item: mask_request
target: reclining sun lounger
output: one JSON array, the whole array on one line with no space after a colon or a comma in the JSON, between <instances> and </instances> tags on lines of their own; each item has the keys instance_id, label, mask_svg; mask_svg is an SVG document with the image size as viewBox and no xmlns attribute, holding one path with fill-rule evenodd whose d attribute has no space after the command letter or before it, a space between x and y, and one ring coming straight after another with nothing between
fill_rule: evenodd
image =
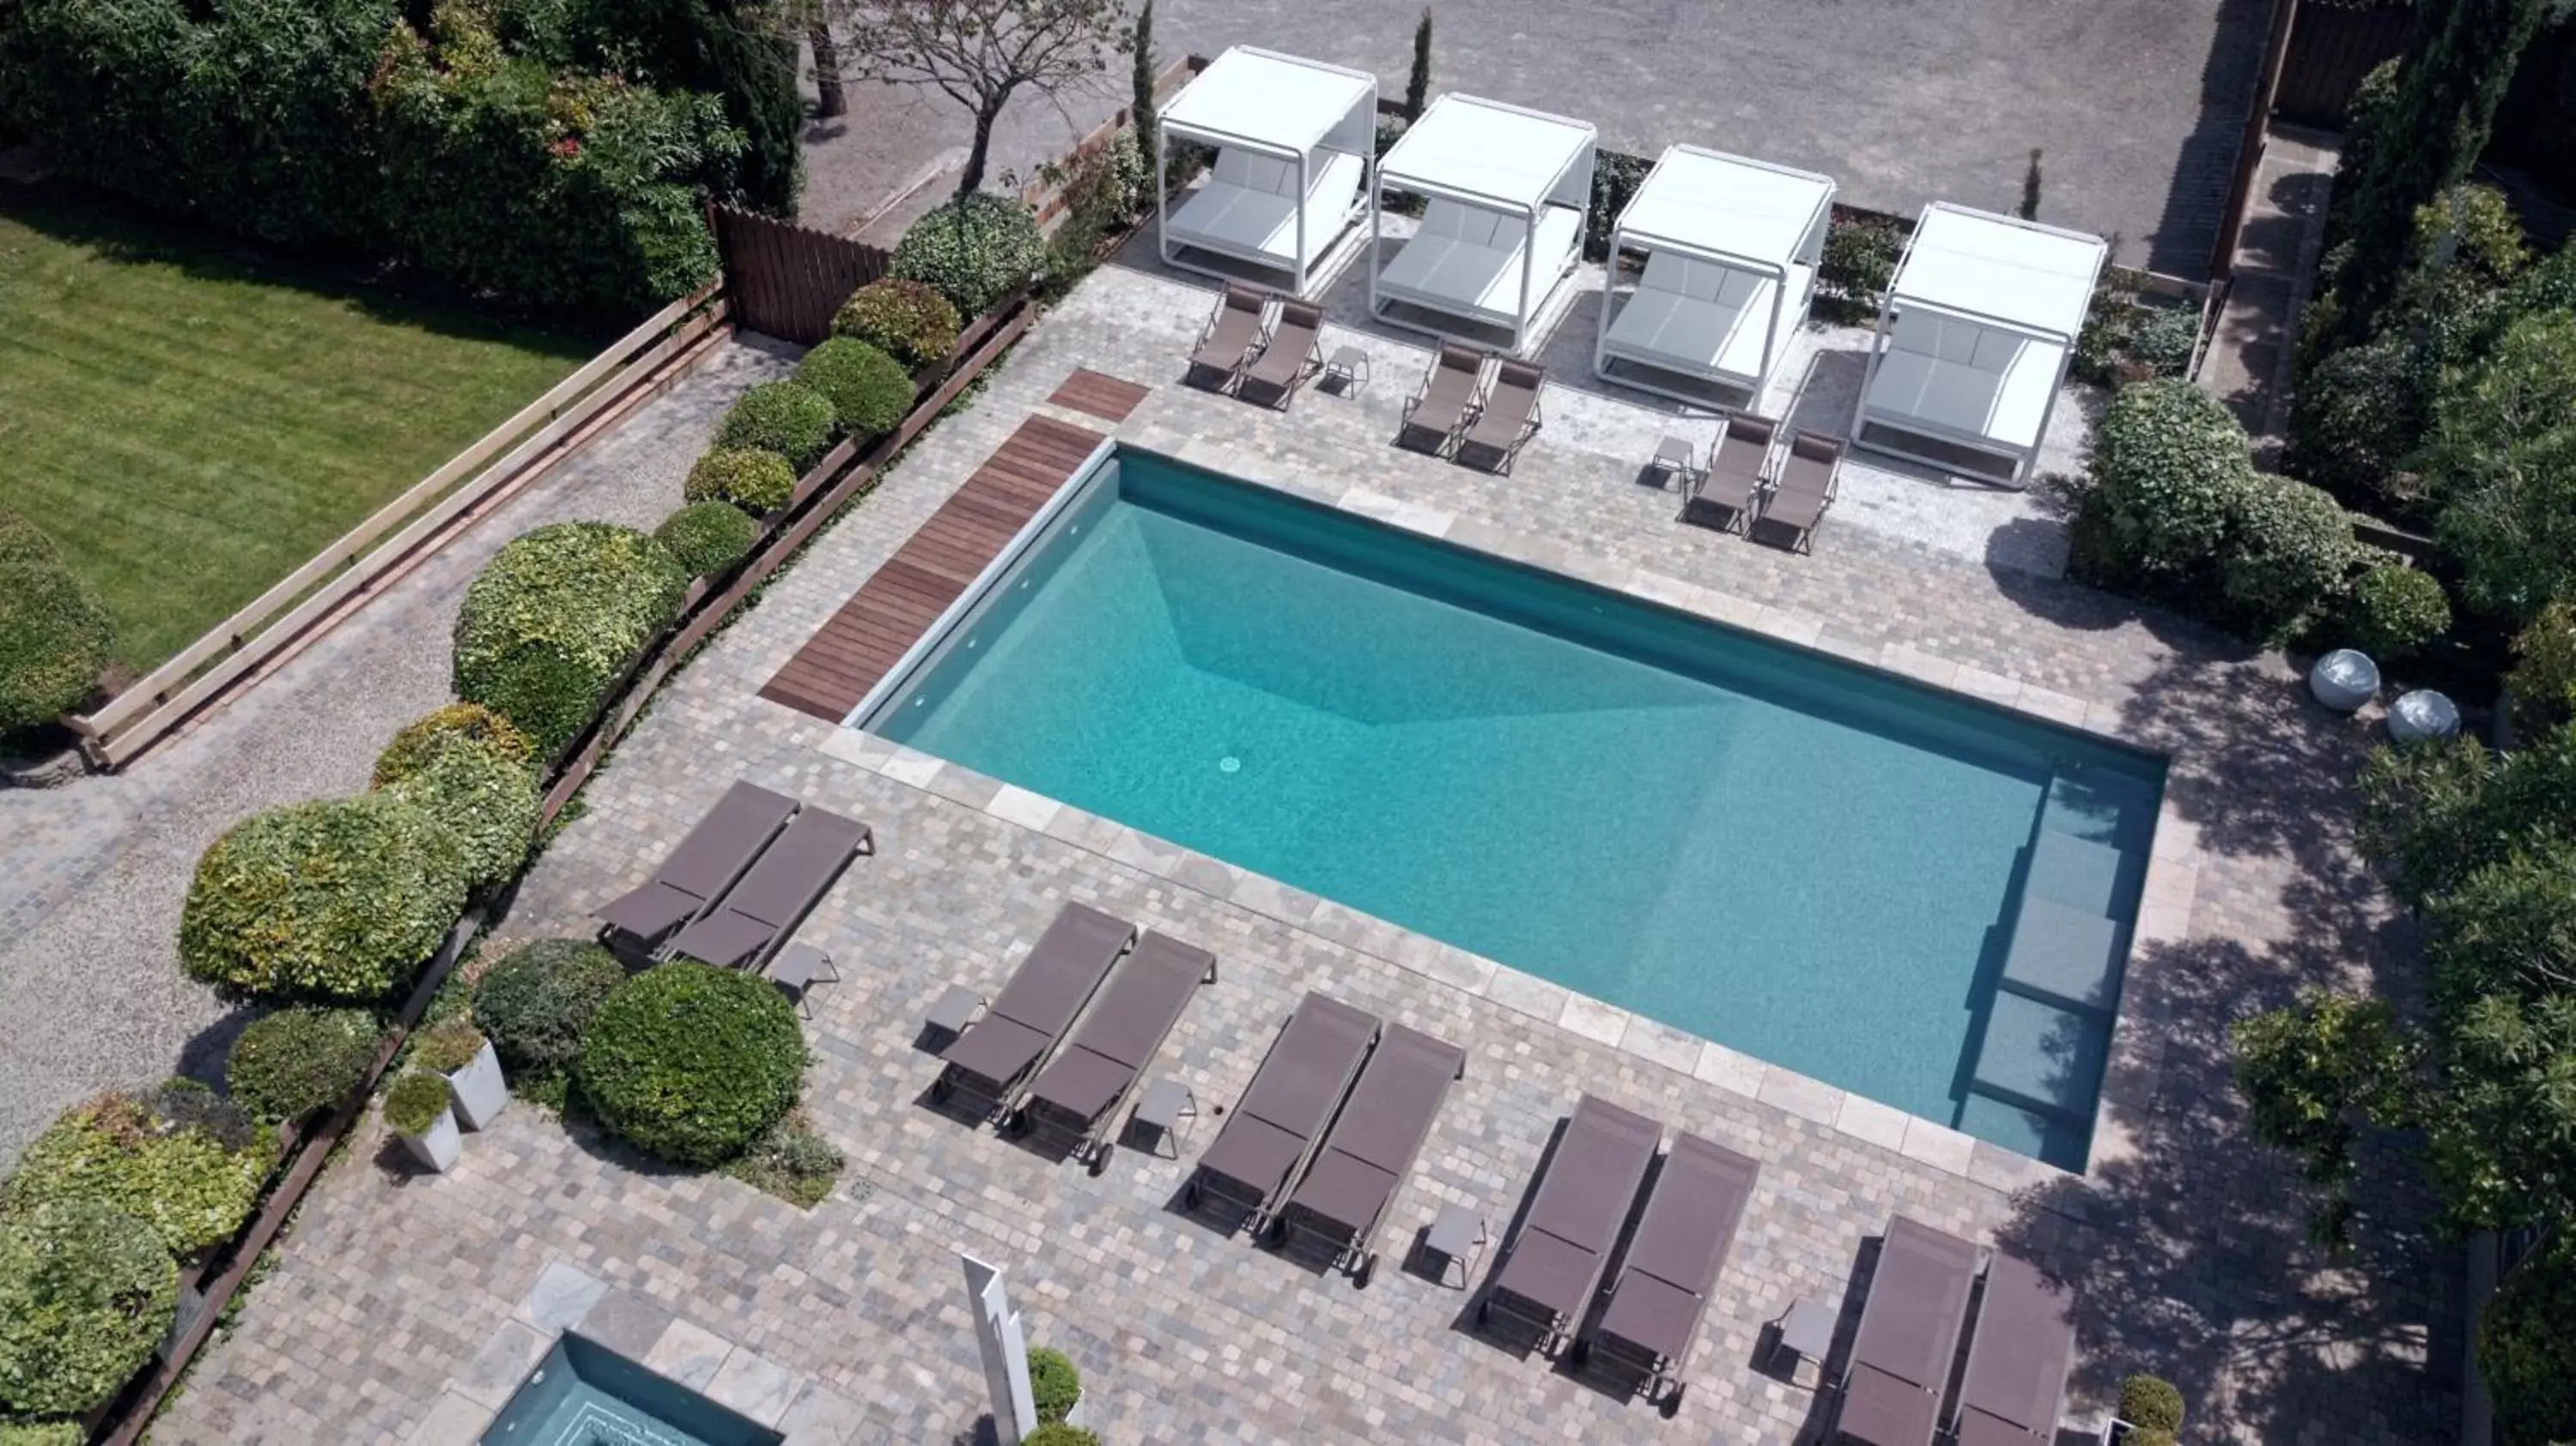
<instances>
[{"instance_id":1,"label":"reclining sun lounger","mask_svg":"<svg viewBox=\"0 0 2576 1446\"><path fill-rule=\"evenodd\" d=\"M1812 552L1813 533L1839 491L1839 471L1844 452L1844 443L1817 433L1801 431L1794 437L1775 486L1758 519L1760 523L1789 532L1793 551Z\"/></svg>"},{"instance_id":2,"label":"reclining sun lounger","mask_svg":"<svg viewBox=\"0 0 2576 1446\"><path fill-rule=\"evenodd\" d=\"M1210 1194L1247 1212L1245 1222L1257 1236L1267 1230L1286 1195L1297 1183L1382 1025L1377 1016L1321 994L1309 991L1292 1012L1223 1128L1200 1158L1184 1190L1184 1203L1195 1211Z\"/></svg>"},{"instance_id":3,"label":"reclining sun lounger","mask_svg":"<svg viewBox=\"0 0 2576 1446\"><path fill-rule=\"evenodd\" d=\"M1967 1241L1903 1217L1894 1218L1886 1235L1834 1407L1834 1434L1828 1438L1871 1446L1928 1446L1938 1425L1939 1404L1956 1351L1979 1263L1978 1249Z\"/></svg>"},{"instance_id":4,"label":"reclining sun lounger","mask_svg":"<svg viewBox=\"0 0 2576 1446\"><path fill-rule=\"evenodd\" d=\"M1541 1352L1552 1356L1578 1322L1594 1294L1661 1135L1659 1123L1588 1095L1582 1095L1478 1313L1481 1324L1497 1313L1536 1330Z\"/></svg>"},{"instance_id":5,"label":"reclining sun lounger","mask_svg":"<svg viewBox=\"0 0 2576 1446\"><path fill-rule=\"evenodd\" d=\"M745 782L736 782L667 856L650 880L593 913L602 922L601 941L625 952L649 956L674 932L706 911L737 880L799 809L798 802Z\"/></svg>"},{"instance_id":6,"label":"reclining sun lounger","mask_svg":"<svg viewBox=\"0 0 2576 1446\"><path fill-rule=\"evenodd\" d=\"M1248 356L1260 338L1266 301L1261 293L1243 285L1228 284L1217 307L1201 333L1188 364L1188 381L1222 391L1235 385Z\"/></svg>"},{"instance_id":7,"label":"reclining sun lounger","mask_svg":"<svg viewBox=\"0 0 2576 1446\"><path fill-rule=\"evenodd\" d=\"M2053 1446L2057 1431L2074 1338L2068 1292L2023 1260L1998 1253L1991 1262L1971 1341L1953 1432L1957 1446Z\"/></svg>"},{"instance_id":8,"label":"reclining sun lounger","mask_svg":"<svg viewBox=\"0 0 2576 1446\"><path fill-rule=\"evenodd\" d=\"M1366 1285L1377 1258L1371 1244L1388 1208L1422 1148L1452 1082L1463 1076L1465 1053L1461 1048L1402 1025L1387 1025L1307 1175L1291 1195L1280 1217L1288 1232L1311 1234L1335 1246L1334 1268L1349 1272L1357 1285Z\"/></svg>"},{"instance_id":9,"label":"reclining sun lounger","mask_svg":"<svg viewBox=\"0 0 2576 1446\"><path fill-rule=\"evenodd\" d=\"M988 1112L1001 1115L1013 1092L1052 1051L1136 936L1134 925L1078 903L1067 903L1016 967L1011 979L980 1014L941 1053L944 1068L932 1087L933 1098L944 1100L959 1088L988 1103Z\"/></svg>"},{"instance_id":10,"label":"reclining sun lounger","mask_svg":"<svg viewBox=\"0 0 2576 1446\"><path fill-rule=\"evenodd\" d=\"M1419 390L1405 404L1396 444L1440 455L1447 451L1471 414L1480 389L1484 357L1473 349L1456 343L1443 343Z\"/></svg>"},{"instance_id":11,"label":"reclining sun lounger","mask_svg":"<svg viewBox=\"0 0 2576 1446\"><path fill-rule=\"evenodd\" d=\"M873 851L872 830L865 824L816 808L804 808L713 908L673 937L665 952L673 956L683 955L720 967L758 968L785 942L858 854Z\"/></svg>"},{"instance_id":12,"label":"reclining sun lounger","mask_svg":"<svg viewBox=\"0 0 2576 1446\"><path fill-rule=\"evenodd\" d=\"M1754 1160L1695 1135L1683 1132L1670 1149L1609 1293L1607 1307L1594 1333L1576 1349L1585 1360L1634 1372L1650 1401L1659 1399L1668 1412L1677 1407L1684 1388L1681 1379L1696 1332L1752 1193L1759 1169Z\"/></svg>"},{"instance_id":13,"label":"reclining sun lounger","mask_svg":"<svg viewBox=\"0 0 2576 1446\"><path fill-rule=\"evenodd\" d=\"M1275 409L1286 411L1300 382L1322 366L1319 337L1323 314L1321 306L1309 301L1283 300L1272 332L1257 359L1242 372L1237 392L1251 400L1255 391L1272 398Z\"/></svg>"},{"instance_id":14,"label":"reclining sun lounger","mask_svg":"<svg viewBox=\"0 0 2576 1446\"><path fill-rule=\"evenodd\" d=\"M1541 365L1505 357L1498 361L1495 377L1480 412L1458 440L1455 456L1458 461L1508 475L1521 447L1541 428L1540 394L1546 372Z\"/></svg>"},{"instance_id":15,"label":"reclining sun lounger","mask_svg":"<svg viewBox=\"0 0 2576 1446\"><path fill-rule=\"evenodd\" d=\"M1765 484L1765 467L1777 424L1769 420L1741 413L1730 416L1710 464L1684 504L1683 520L1726 530L1742 530Z\"/></svg>"},{"instance_id":16,"label":"reclining sun lounger","mask_svg":"<svg viewBox=\"0 0 2576 1446\"><path fill-rule=\"evenodd\" d=\"M1072 1154L1099 1172L1112 1152L1107 1131L1200 984L1215 982L1215 957L1206 950L1148 931L1121 965L1066 1048L1035 1077L1014 1121L1024 1129L1077 1136Z\"/></svg>"}]
</instances>

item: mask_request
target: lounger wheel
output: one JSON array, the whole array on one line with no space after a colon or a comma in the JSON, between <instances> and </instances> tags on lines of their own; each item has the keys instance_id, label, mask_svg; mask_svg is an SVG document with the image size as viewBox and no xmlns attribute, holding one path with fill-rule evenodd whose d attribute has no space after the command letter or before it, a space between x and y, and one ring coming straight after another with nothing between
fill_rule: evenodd
<instances>
[{"instance_id":1,"label":"lounger wheel","mask_svg":"<svg viewBox=\"0 0 2576 1446\"><path fill-rule=\"evenodd\" d=\"M1353 1276L1354 1288L1365 1289L1371 1280L1377 1260L1376 1252L1371 1252L1360 1263Z\"/></svg>"},{"instance_id":2,"label":"lounger wheel","mask_svg":"<svg viewBox=\"0 0 2576 1446\"><path fill-rule=\"evenodd\" d=\"M1093 1149L1089 1162L1089 1173L1096 1178L1103 1174L1115 1147L1104 1141Z\"/></svg>"},{"instance_id":3,"label":"lounger wheel","mask_svg":"<svg viewBox=\"0 0 2576 1446\"><path fill-rule=\"evenodd\" d=\"M1677 1416L1685 1389L1683 1385L1676 1383L1668 1389L1660 1407L1663 1417L1669 1420Z\"/></svg>"}]
</instances>

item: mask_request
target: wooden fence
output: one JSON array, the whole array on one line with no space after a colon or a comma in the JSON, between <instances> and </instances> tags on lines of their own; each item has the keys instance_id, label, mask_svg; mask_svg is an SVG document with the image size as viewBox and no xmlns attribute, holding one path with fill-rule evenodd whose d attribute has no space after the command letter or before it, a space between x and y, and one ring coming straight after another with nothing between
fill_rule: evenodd
<instances>
[{"instance_id":1,"label":"wooden fence","mask_svg":"<svg viewBox=\"0 0 2576 1446\"><path fill-rule=\"evenodd\" d=\"M2300 5L2271 110L2281 120L2338 129L2363 78L2378 65L2403 50L2416 22L2416 10L2408 7L2358 9L2335 5L2309 3Z\"/></svg>"},{"instance_id":2,"label":"wooden fence","mask_svg":"<svg viewBox=\"0 0 2576 1446\"><path fill-rule=\"evenodd\" d=\"M887 274L891 254L861 242L711 203L706 211L723 263L726 291L736 326L807 347L827 339L835 312L854 290Z\"/></svg>"}]
</instances>

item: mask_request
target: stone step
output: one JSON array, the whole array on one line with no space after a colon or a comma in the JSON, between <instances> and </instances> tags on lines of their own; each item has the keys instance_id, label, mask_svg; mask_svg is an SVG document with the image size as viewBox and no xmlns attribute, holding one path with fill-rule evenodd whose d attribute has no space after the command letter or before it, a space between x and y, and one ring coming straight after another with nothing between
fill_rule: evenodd
<instances>
[{"instance_id":1,"label":"stone step","mask_svg":"<svg viewBox=\"0 0 2576 1446\"><path fill-rule=\"evenodd\" d=\"M2025 890L2002 975L2004 986L2046 1001L2091 1012L2108 1013L2115 1007L2126 952L2127 930L2110 919Z\"/></svg>"},{"instance_id":2,"label":"stone step","mask_svg":"<svg viewBox=\"0 0 2576 1446\"><path fill-rule=\"evenodd\" d=\"M1971 1081L1971 1090L2044 1115L2089 1127L2108 1049L2110 1022L2106 1017L2075 1011L2015 993L1998 992L1993 1000Z\"/></svg>"},{"instance_id":3,"label":"stone step","mask_svg":"<svg viewBox=\"0 0 2576 1446\"><path fill-rule=\"evenodd\" d=\"M2146 859L2145 851L2122 849L2043 825L2035 837L2023 896L2047 898L2083 912L2107 918L2117 918L2131 911L2143 882Z\"/></svg>"}]
</instances>

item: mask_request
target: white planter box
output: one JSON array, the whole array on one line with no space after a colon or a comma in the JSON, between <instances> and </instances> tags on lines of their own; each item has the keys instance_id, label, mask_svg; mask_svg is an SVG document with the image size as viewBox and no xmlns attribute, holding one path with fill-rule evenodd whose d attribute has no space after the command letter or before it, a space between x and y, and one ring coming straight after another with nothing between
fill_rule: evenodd
<instances>
[{"instance_id":1,"label":"white planter box","mask_svg":"<svg viewBox=\"0 0 2576 1446\"><path fill-rule=\"evenodd\" d=\"M1063 1418L1063 1424L1075 1427L1082 1427L1086 1425L1086 1412L1087 1400L1084 1394L1078 1390L1076 1399Z\"/></svg>"},{"instance_id":2,"label":"white planter box","mask_svg":"<svg viewBox=\"0 0 2576 1446\"><path fill-rule=\"evenodd\" d=\"M447 1075L452 1097L454 1114L466 1129L479 1130L489 1127L509 1102L505 1079L492 1044L487 1039L477 1057L462 1068Z\"/></svg>"},{"instance_id":3,"label":"white planter box","mask_svg":"<svg viewBox=\"0 0 2576 1446\"><path fill-rule=\"evenodd\" d=\"M396 1132L411 1152L425 1167L434 1172L444 1173L451 1169L461 1155L461 1136L452 1109L442 1113L428 1131L418 1135Z\"/></svg>"}]
</instances>

